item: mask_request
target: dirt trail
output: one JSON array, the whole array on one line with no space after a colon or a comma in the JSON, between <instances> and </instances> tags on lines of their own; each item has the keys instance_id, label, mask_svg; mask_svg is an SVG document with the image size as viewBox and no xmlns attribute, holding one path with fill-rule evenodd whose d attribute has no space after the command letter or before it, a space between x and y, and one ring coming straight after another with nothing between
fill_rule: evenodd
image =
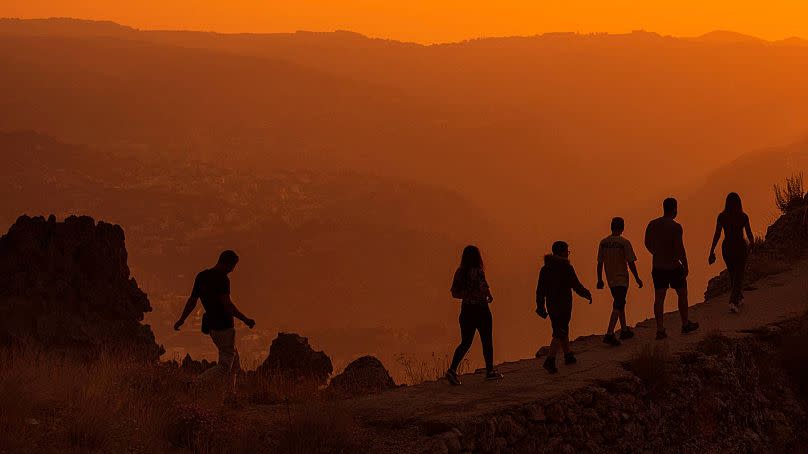
<instances>
[{"instance_id":1,"label":"dirt trail","mask_svg":"<svg viewBox=\"0 0 808 454\"><path fill-rule=\"evenodd\" d=\"M444 379L345 402L366 426L405 431L414 427L455 427L464 421L526 403L549 400L558 395L595 382L630 376L621 364L630 360L639 348L648 343L665 342L673 355L691 348L712 332L719 330L726 336L734 337L745 336L747 331L803 315L808 307L808 260L795 265L791 271L765 278L755 283L756 290L746 292L744 312L737 314L729 313L727 295L690 307L690 318L702 324L699 331L686 335L680 335L680 321L678 312L666 314L665 323L669 336L665 341L654 341L655 325L652 318L636 325L636 337L623 343L621 347L612 347L602 343L601 335L577 339L572 346L578 358L578 364L567 367L559 360L559 373L550 377L542 368L540 359L528 359L499 365L505 377L502 381L487 382L482 374L470 374L462 376L463 386L452 387ZM676 306L676 296L670 291L665 307ZM701 294L701 289L691 289L691 296Z\"/></svg>"}]
</instances>

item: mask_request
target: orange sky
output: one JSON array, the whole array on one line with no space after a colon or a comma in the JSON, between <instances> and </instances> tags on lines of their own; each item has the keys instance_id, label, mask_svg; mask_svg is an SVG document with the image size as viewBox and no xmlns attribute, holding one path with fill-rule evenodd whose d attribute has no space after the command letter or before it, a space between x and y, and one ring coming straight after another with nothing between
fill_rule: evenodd
<instances>
[{"instance_id":1,"label":"orange sky","mask_svg":"<svg viewBox=\"0 0 808 454\"><path fill-rule=\"evenodd\" d=\"M681 36L692 36L718 29L731 30L771 39L780 39L792 36L808 37L808 0L770 0L765 2L745 0L669 0L647 1L611 0L506 0L487 1L411 0L64 0L0 0L0 16L29 18L58 16L111 20L140 28L213 30L223 32L279 32L301 30L329 31L337 29L353 30L371 36L427 43L453 41L482 36L527 35L553 31L606 32L624 32L640 29Z\"/></svg>"}]
</instances>

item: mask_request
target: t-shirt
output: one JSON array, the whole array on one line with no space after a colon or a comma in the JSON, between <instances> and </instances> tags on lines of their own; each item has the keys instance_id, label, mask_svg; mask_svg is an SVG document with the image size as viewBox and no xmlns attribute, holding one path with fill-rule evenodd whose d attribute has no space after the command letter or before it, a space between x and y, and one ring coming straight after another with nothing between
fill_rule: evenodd
<instances>
[{"instance_id":1,"label":"t-shirt","mask_svg":"<svg viewBox=\"0 0 808 454\"><path fill-rule=\"evenodd\" d=\"M673 270L682 267L682 261L686 259L686 254L683 242L683 231L682 226L670 217L664 216L651 221L647 227L645 237L645 244L647 249L653 256L653 268L667 270Z\"/></svg>"},{"instance_id":2,"label":"t-shirt","mask_svg":"<svg viewBox=\"0 0 808 454\"><path fill-rule=\"evenodd\" d=\"M628 263L637 261L637 259L632 246L629 240L619 235L612 235L605 238L600 242L597 261L603 263L607 281L610 287L628 287L629 283L629 276Z\"/></svg>"},{"instance_id":3,"label":"t-shirt","mask_svg":"<svg viewBox=\"0 0 808 454\"><path fill-rule=\"evenodd\" d=\"M207 330L220 330L234 328L234 319L233 315L227 312L222 301L222 296L230 294L230 282L227 274L220 270L213 268L202 271L198 274L195 280L191 296L200 299L205 311L205 315L203 319L203 332L207 332Z\"/></svg>"}]
</instances>

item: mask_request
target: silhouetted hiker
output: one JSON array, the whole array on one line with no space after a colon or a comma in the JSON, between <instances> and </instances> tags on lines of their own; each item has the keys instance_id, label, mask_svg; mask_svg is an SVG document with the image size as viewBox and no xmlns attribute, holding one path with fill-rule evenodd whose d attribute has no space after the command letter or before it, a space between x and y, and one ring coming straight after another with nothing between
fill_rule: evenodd
<instances>
[{"instance_id":1,"label":"silhouetted hiker","mask_svg":"<svg viewBox=\"0 0 808 454\"><path fill-rule=\"evenodd\" d=\"M629 269L640 289L643 287L643 282L639 277L635 263L637 259L630 241L622 236L625 226L624 218L616 217L611 220L611 235L605 238L600 242L597 259L597 289L604 289L603 272L605 268L607 281L613 298L613 309L603 342L615 346L621 343L615 335L614 330L618 319L621 325L620 338L622 340L633 338L634 333L627 324L625 314L626 299L629 286Z\"/></svg>"},{"instance_id":2,"label":"silhouetted hiker","mask_svg":"<svg viewBox=\"0 0 808 454\"><path fill-rule=\"evenodd\" d=\"M462 384L457 374L457 369L473 342L475 331L479 331L487 373L486 378L490 380L500 379L504 376L494 368L493 356L492 317L489 305L493 300L484 272L484 267L480 251L476 246L468 245L463 251L459 268L455 272L451 289L452 297L462 300L459 322L461 331L461 342L456 349L449 369L446 374L448 381L454 385Z\"/></svg>"},{"instance_id":3,"label":"silhouetted hiker","mask_svg":"<svg viewBox=\"0 0 808 454\"><path fill-rule=\"evenodd\" d=\"M724 210L718 216L714 235L709 255L708 262L711 266L716 261L715 250L723 229L724 239L722 243L722 256L729 274L731 285L731 291L729 303L730 309L733 313L739 312L743 297L742 288L749 246L755 242L748 215L743 211L741 198L738 194L733 192L727 196ZM749 244L744 238L745 231Z\"/></svg>"},{"instance_id":4,"label":"silhouetted hiker","mask_svg":"<svg viewBox=\"0 0 808 454\"><path fill-rule=\"evenodd\" d=\"M645 246L653 257L652 274L655 290L654 310L657 327L656 339L660 340L667 337L664 325L664 303L668 288L674 289L678 297L678 307L682 322L681 332L685 334L697 330L700 325L688 319L687 276L689 272L685 248L683 242L683 230L681 225L674 220L678 214L678 202L673 198L666 198L663 203L664 215L650 222L647 227L645 235Z\"/></svg>"},{"instance_id":5,"label":"silhouetted hiker","mask_svg":"<svg viewBox=\"0 0 808 454\"><path fill-rule=\"evenodd\" d=\"M238 310L232 301L230 295L230 282L228 276L235 268L239 260L238 255L234 251L228 250L221 253L217 263L214 267L200 272L197 276L190 296L179 319L174 326L174 330L179 330L187 318L194 310L198 300L201 300L204 310L201 329L203 333L209 334L218 350L219 356L217 364L204 372L199 376L199 380L204 382L214 378L223 379L227 378L229 387L234 386L234 364L237 359L237 352L235 346L235 340L234 317L242 321L251 329L255 326L255 321L247 317Z\"/></svg>"},{"instance_id":6,"label":"silhouetted hiker","mask_svg":"<svg viewBox=\"0 0 808 454\"><path fill-rule=\"evenodd\" d=\"M552 254L545 255L544 264L540 271L536 292L536 313L543 318L550 317L552 329L552 339L549 352L543 366L551 374L557 373L556 356L560 346L563 350L566 364L573 364L578 362L570 349L569 340L569 327L572 311L572 290L592 304L592 293L581 284L569 259L570 252L567 242L557 241L552 245Z\"/></svg>"}]
</instances>

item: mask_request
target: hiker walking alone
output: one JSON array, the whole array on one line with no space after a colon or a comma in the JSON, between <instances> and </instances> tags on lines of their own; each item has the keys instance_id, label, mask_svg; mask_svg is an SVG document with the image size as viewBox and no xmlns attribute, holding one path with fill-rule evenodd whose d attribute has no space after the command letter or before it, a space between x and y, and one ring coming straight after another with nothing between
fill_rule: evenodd
<instances>
[{"instance_id":1,"label":"hiker walking alone","mask_svg":"<svg viewBox=\"0 0 808 454\"><path fill-rule=\"evenodd\" d=\"M551 375L557 373L556 358L559 348L563 349L565 364L570 365L577 361L569 346L569 325L572 313L573 291L587 300L592 304L592 293L581 284L569 259L570 252L568 244L562 241L556 241L552 246L552 254L545 255L544 264L540 270L536 293L536 313L543 318L550 317L552 329L552 339L549 352L543 366Z\"/></svg>"},{"instance_id":2,"label":"hiker walking alone","mask_svg":"<svg viewBox=\"0 0 808 454\"><path fill-rule=\"evenodd\" d=\"M727 195L724 209L718 216L714 235L709 255L708 262L711 266L716 262L715 249L723 231L724 237L722 244L722 257L726 265L731 284L731 290L729 302L731 312L735 313L739 312L743 299L743 282L749 247L754 241L753 235L748 215L743 211L741 198L738 193L733 192ZM744 232L749 242L744 239Z\"/></svg>"},{"instance_id":3,"label":"hiker walking alone","mask_svg":"<svg viewBox=\"0 0 808 454\"><path fill-rule=\"evenodd\" d=\"M454 385L460 385L461 382L457 373L457 369L471 346L476 331L479 331L486 368L486 379L493 380L504 378L494 367L492 328L492 316L489 306L494 300L485 277L483 261L479 249L471 244L463 249L460 265L454 275L451 291L452 298L462 299L461 309L459 320L461 335L461 342L456 349L449 369L446 374L447 380Z\"/></svg>"},{"instance_id":4,"label":"hiker walking alone","mask_svg":"<svg viewBox=\"0 0 808 454\"><path fill-rule=\"evenodd\" d=\"M664 304L668 288L674 289L678 297L678 307L682 324L681 333L686 334L698 329L699 324L688 319L687 276L689 272L687 258L683 240L683 228L675 219L678 214L678 202L673 198L666 198L663 203L663 216L653 220L648 224L645 234L645 246L653 257L652 274L655 290L654 310L657 327L656 339L660 340L667 337L664 325Z\"/></svg>"},{"instance_id":5,"label":"hiker walking alone","mask_svg":"<svg viewBox=\"0 0 808 454\"><path fill-rule=\"evenodd\" d=\"M216 265L212 268L200 272L197 276L190 296L179 319L174 326L174 330L179 330L187 318L193 311L200 299L205 310L202 320L201 331L210 336L218 351L218 361L216 365L205 371L197 378L201 382L206 382L214 379L227 380L229 391L235 384L235 372L238 368L235 341L234 317L242 321L251 329L255 326L255 321L247 317L237 309L230 296L230 281L228 276L235 268L239 260L237 254L230 249L221 253Z\"/></svg>"},{"instance_id":6,"label":"hiker walking alone","mask_svg":"<svg viewBox=\"0 0 808 454\"><path fill-rule=\"evenodd\" d=\"M629 269L640 289L644 286L639 276L635 263L637 259L630 241L622 236L625 226L625 220L620 217L614 217L611 222L611 235L603 239L599 245L597 260L597 274L598 278L597 289L604 289L603 273L604 269L610 290L613 297L613 309L603 342L615 346L621 345L620 340L625 340L634 337L634 333L626 323L625 309L629 284ZM614 332L618 319L621 325L620 338L619 340Z\"/></svg>"}]
</instances>

